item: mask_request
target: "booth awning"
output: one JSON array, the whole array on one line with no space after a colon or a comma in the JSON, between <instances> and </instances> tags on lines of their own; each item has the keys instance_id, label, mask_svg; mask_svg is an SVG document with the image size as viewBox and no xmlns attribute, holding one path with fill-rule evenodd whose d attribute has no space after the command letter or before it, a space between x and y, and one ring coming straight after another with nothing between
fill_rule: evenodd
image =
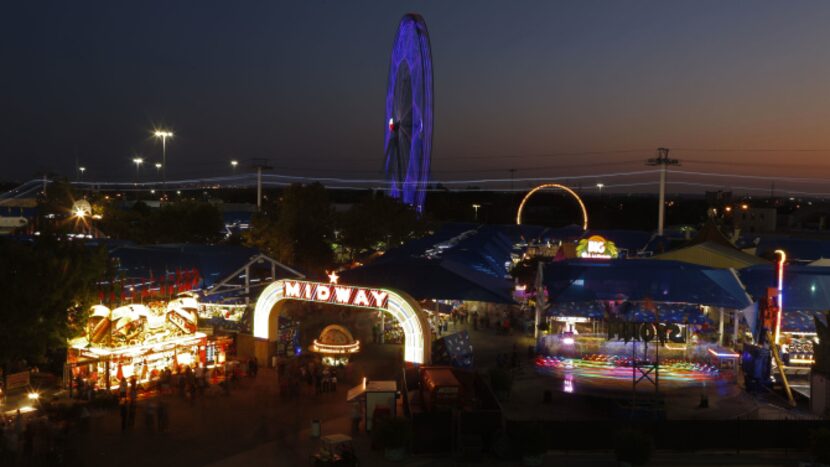
<instances>
[{"instance_id":1,"label":"booth awning","mask_svg":"<svg viewBox=\"0 0 830 467\"><path fill-rule=\"evenodd\" d=\"M770 264L767 260L744 252L732 247L713 242L707 241L687 247L674 250L654 256L652 259L664 260L674 260L708 267L719 268L729 268L740 269L761 264Z\"/></svg>"}]
</instances>

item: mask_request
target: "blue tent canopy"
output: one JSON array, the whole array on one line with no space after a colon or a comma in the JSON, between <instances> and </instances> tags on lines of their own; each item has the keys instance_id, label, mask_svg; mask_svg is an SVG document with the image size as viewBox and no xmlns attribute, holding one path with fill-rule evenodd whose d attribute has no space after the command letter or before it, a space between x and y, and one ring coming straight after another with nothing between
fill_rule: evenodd
<instances>
[{"instance_id":1,"label":"blue tent canopy","mask_svg":"<svg viewBox=\"0 0 830 467\"><path fill-rule=\"evenodd\" d=\"M498 279L470 268L466 265L447 260L432 260L424 258L402 258L397 260L372 263L340 274L343 283L392 288L403 291L418 299L465 300L498 303L513 303L510 287L511 283L503 279Z\"/></svg>"},{"instance_id":2,"label":"blue tent canopy","mask_svg":"<svg viewBox=\"0 0 830 467\"><path fill-rule=\"evenodd\" d=\"M824 312L814 311L790 310L785 309L784 312L781 325L781 330L784 332L815 332L815 318L819 318L821 321L826 323L827 317Z\"/></svg>"},{"instance_id":3,"label":"blue tent canopy","mask_svg":"<svg viewBox=\"0 0 830 467\"><path fill-rule=\"evenodd\" d=\"M341 274L344 282L370 286L389 287L404 291L418 299L467 300L501 303L512 303L512 284L507 265L510 261L513 245L509 238L496 226L476 226L468 224L447 224L433 235L409 242L399 248L391 250L369 264Z\"/></svg>"},{"instance_id":4,"label":"blue tent canopy","mask_svg":"<svg viewBox=\"0 0 830 467\"><path fill-rule=\"evenodd\" d=\"M635 259L599 261L587 260L573 260L549 263L544 270L544 282L548 290L551 302L574 302L598 300L618 300L666 302L716 306L741 310L751 303L736 275L730 270L709 268L676 261L655 261Z\"/></svg>"},{"instance_id":5,"label":"blue tent canopy","mask_svg":"<svg viewBox=\"0 0 830 467\"><path fill-rule=\"evenodd\" d=\"M830 310L830 267L791 265L786 265L784 272L783 306L785 313L789 310L818 311ZM743 269L738 273L748 292L757 299L765 295L767 287L777 287L777 271L775 265L759 265Z\"/></svg>"}]
</instances>

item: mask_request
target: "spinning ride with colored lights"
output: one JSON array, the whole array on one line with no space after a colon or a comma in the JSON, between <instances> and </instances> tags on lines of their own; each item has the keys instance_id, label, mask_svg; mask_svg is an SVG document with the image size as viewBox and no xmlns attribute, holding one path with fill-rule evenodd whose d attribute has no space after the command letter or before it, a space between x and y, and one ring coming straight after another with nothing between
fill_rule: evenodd
<instances>
[{"instance_id":1,"label":"spinning ride with colored lights","mask_svg":"<svg viewBox=\"0 0 830 467\"><path fill-rule=\"evenodd\" d=\"M385 118L385 170L390 196L414 207L420 213L423 209L430 169L433 121L433 92L431 51L429 37L425 23L421 15L407 14L400 21L394 43L390 61Z\"/></svg>"}]
</instances>

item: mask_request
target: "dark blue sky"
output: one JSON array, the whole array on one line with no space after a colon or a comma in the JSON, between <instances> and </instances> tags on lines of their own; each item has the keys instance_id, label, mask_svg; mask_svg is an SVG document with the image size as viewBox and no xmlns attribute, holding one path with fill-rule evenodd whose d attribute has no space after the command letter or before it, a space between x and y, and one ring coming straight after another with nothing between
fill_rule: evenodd
<instances>
[{"instance_id":1,"label":"dark blue sky","mask_svg":"<svg viewBox=\"0 0 830 467\"><path fill-rule=\"evenodd\" d=\"M71 175L76 158L88 168L87 179L132 177L131 159L136 152L148 159L160 158L160 147L149 136L154 125L167 125L177 133L168 150L170 177L229 173L230 158L268 157L283 173L358 176L378 175L383 161L383 115L389 54L398 20L409 10L422 13L430 30L435 74L434 173L438 179L507 175L507 168L519 168L517 175L559 175L639 169L657 146L673 147L688 169L799 175L828 174L827 152L789 152L797 148L830 149L830 2L653 1L495 2L457 0L448 2L340 1L252 2L101 2L95 1L7 2L0 12L2 120L0 124L0 179L24 179L45 168ZM726 148L783 150L727 152L698 150ZM587 151L609 152L574 157L560 154ZM726 159L739 163L728 166L694 161L720 161Z\"/></svg>"}]
</instances>

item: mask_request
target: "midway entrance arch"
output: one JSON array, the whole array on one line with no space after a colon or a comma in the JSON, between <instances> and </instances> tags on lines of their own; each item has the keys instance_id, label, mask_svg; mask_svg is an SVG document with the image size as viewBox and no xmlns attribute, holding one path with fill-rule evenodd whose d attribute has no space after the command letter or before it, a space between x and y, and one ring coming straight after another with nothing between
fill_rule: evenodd
<instances>
[{"instance_id":1,"label":"midway entrance arch","mask_svg":"<svg viewBox=\"0 0 830 467\"><path fill-rule=\"evenodd\" d=\"M581 210L583 223L582 224L582 228L587 231L588 227L588 217L587 210L582 200L578 195L578 194L568 187L560 184L548 183L550 184L543 184L536 187L529 191L522 200L518 208L516 220L517 225L522 225L522 213L525 205L530 198L538 191L549 188L555 188L564 191L572 196L577 202Z\"/></svg>"},{"instance_id":2,"label":"midway entrance arch","mask_svg":"<svg viewBox=\"0 0 830 467\"><path fill-rule=\"evenodd\" d=\"M404 333L404 361L415 364L430 364L431 332L427 318L420 306L412 297L402 292L386 289L343 285L286 279L274 282L265 288L257 300L254 312L253 333L254 337L261 340L270 340L270 315L277 305L284 300L293 300L379 310L389 312L400 324Z\"/></svg>"}]
</instances>

